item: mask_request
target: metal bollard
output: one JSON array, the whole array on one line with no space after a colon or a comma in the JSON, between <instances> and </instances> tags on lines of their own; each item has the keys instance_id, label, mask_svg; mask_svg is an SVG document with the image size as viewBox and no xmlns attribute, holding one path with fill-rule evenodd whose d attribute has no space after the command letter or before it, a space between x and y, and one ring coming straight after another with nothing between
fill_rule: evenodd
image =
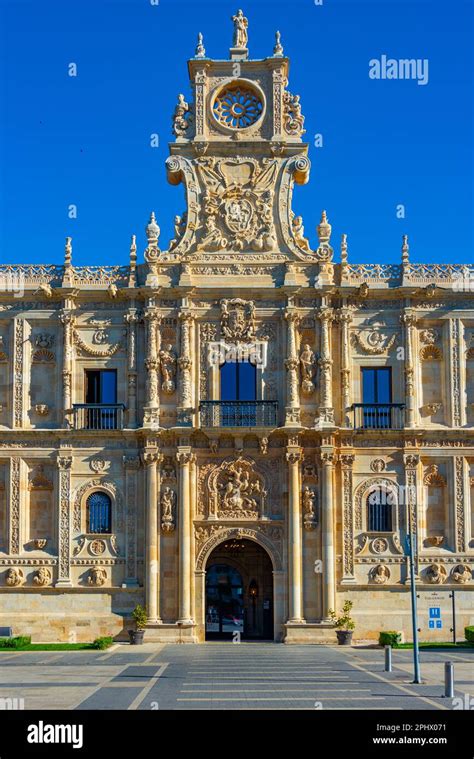
<instances>
[{"instance_id":1,"label":"metal bollard","mask_svg":"<svg viewBox=\"0 0 474 759\"><path fill-rule=\"evenodd\" d=\"M454 666L453 662L445 662L445 692L444 696L448 698L454 698Z\"/></svg>"},{"instance_id":2,"label":"metal bollard","mask_svg":"<svg viewBox=\"0 0 474 759\"><path fill-rule=\"evenodd\" d=\"M392 672L392 649L391 645L385 645L385 671L388 672Z\"/></svg>"}]
</instances>

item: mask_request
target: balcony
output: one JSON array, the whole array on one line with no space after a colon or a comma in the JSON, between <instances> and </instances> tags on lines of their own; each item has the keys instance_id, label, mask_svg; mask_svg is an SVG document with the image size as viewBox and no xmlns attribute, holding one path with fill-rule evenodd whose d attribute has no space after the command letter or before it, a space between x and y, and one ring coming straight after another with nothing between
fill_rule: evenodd
<instances>
[{"instance_id":1,"label":"balcony","mask_svg":"<svg viewBox=\"0 0 474 759\"><path fill-rule=\"evenodd\" d=\"M207 401L200 404L201 427L275 427L278 423L278 401Z\"/></svg>"},{"instance_id":2,"label":"balcony","mask_svg":"<svg viewBox=\"0 0 474 759\"><path fill-rule=\"evenodd\" d=\"M76 430L118 430L123 429L124 421L124 412L125 408L124 404L73 404L73 428Z\"/></svg>"},{"instance_id":3,"label":"balcony","mask_svg":"<svg viewBox=\"0 0 474 759\"><path fill-rule=\"evenodd\" d=\"M405 420L405 404L394 403L388 404L377 404L353 404L354 418L354 429L373 429L377 430L386 429L403 429Z\"/></svg>"}]
</instances>

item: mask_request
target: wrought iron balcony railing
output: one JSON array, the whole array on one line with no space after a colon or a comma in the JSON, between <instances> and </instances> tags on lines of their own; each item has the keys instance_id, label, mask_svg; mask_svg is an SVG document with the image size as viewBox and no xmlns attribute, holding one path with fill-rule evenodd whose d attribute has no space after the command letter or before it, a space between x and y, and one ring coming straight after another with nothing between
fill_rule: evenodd
<instances>
[{"instance_id":1,"label":"wrought iron balcony railing","mask_svg":"<svg viewBox=\"0 0 474 759\"><path fill-rule=\"evenodd\" d=\"M124 413L125 408L124 404L73 404L73 426L75 430L115 430L123 428L124 420Z\"/></svg>"},{"instance_id":2,"label":"wrought iron balcony railing","mask_svg":"<svg viewBox=\"0 0 474 759\"><path fill-rule=\"evenodd\" d=\"M207 401L200 404L201 427L256 427L260 426L275 427L278 423L278 401Z\"/></svg>"},{"instance_id":3,"label":"wrought iron balcony railing","mask_svg":"<svg viewBox=\"0 0 474 759\"><path fill-rule=\"evenodd\" d=\"M382 404L353 404L354 416L354 429L403 429L405 420L405 405L400 403Z\"/></svg>"}]
</instances>

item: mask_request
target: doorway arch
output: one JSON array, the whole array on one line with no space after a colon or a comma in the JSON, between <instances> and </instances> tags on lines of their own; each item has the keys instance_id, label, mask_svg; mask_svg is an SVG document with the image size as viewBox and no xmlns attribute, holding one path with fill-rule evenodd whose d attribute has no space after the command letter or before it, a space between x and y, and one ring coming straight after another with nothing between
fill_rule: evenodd
<instances>
[{"instance_id":1,"label":"doorway arch","mask_svg":"<svg viewBox=\"0 0 474 759\"><path fill-rule=\"evenodd\" d=\"M260 544L252 540L231 537L216 546L208 556L206 564L205 591L205 640L212 640L273 640L274 634L273 609L274 605L273 570L272 562L268 553Z\"/></svg>"}]
</instances>

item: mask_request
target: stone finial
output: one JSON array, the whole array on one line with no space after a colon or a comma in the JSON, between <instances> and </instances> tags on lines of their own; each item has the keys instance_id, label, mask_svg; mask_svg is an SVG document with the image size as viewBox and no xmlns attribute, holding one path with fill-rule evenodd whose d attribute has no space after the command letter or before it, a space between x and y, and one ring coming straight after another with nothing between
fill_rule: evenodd
<instances>
[{"instance_id":1,"label":"stone finial","mask_svg":"<svg viewBox=\"0 0 474 759\"><path fill-rule=\"evenodd\" d=\"M408 235L403 235L402 242L402 264L408 264L409 262L409 254Z\"/></svg>"},{"instance_id":2,"label":"stone finial","mask_svg":"<svg viewBox=\"0 0 474 759\"><path fill-rule=\"evenodd\" d=\"M348 251L347 238L347 234L343 233L341 239L341 264L345 265L346 264L348 263Z\"/></svg>"},{"instance_id":3,"label":"stone finial","mask_svg":"<svg viewBox=\"0 0 474 759\"><path fill-rule=\"evenodd\" d=\"M150 217L150 221L146 227L146 234L149 246L157 246L160 233L160 229L156 221L155 214L152 210Z\"/></svg>"},{"instance_id":4,"label":"stone finial","mask_svg":"<svg viewBox=\"0 0 474 759\"><path fill-rule=\"evenodd\" d=\"M317 229L320 245L329 245L332 229L332 227L329 223L327 219L327 214L324 209L322 212L320 224L318 225Z\"/></svg>"},{"instance_id":5,"label":"stone finial","mask_svg":"<svg viewBox=\"0 0 474 759\"><path fill-rule=\"evenodd\" d=\"M284 51L283 47L281 43L281 35L279 31L276 31L275 38L275 45L273 51L273 56L276 57L281 57L284 55Z\"/></svg>"},{"instance_id":6,"label":"stone finial","mask_svg":"<svg viewBox=\"0 0 474 759\"><path fill-rule=\"evenodd\" d=\"M136 276L137 254L136 235L131 235L130 254L129 277L129 286L133 288L136 284Z\"/></svg>"},{"instance_id":7,"label":"stone finial","mask_svg":"<svg viewBox=\"0 0 474 759\"><path fill-rule=\"evenodd\" d=\"M203 36L201 32L199 32L198 35L198 41L195 52L195 57L198 58L204 58L206 57L206 53L203 42Z\"/></svg>"},{"instance_id":8,"label":"stone finial","mask_svg":"<svg viewBox=\"0 0 474 759\"><path fill-rule=\"evenodd\" d=\"M66 237L65 251L65 255L64 262L65 268L70 268L72 264L72 238L70 237Z\"/></svg>"}]
</instances>

